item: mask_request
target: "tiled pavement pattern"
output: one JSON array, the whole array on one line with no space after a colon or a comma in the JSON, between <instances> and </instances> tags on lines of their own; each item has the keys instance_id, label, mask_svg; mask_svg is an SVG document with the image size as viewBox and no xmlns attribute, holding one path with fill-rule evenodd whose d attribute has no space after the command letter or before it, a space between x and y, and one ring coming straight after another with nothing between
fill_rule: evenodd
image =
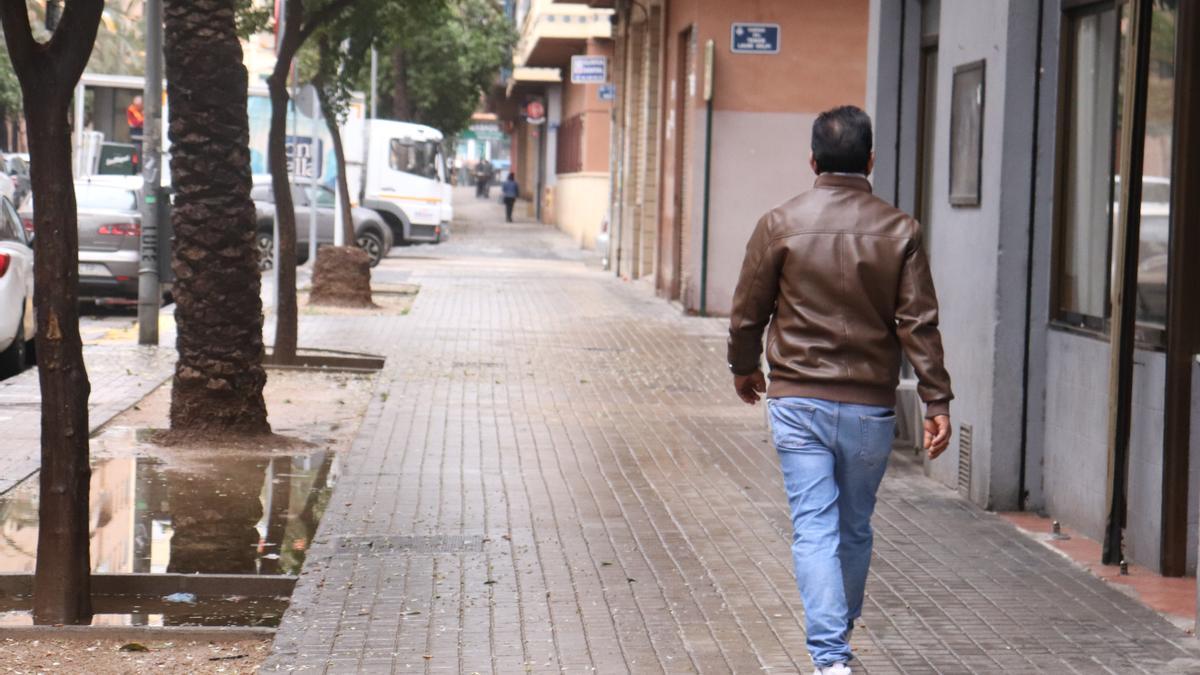
<instances>
[{"instance_id":1,"label":"tiled pavement pattern","mask_svg":"<svg viewBox=\"0 0 1200 675\"><path fill-rule=\"evenodd\" d=\"M89 425L93 432L136 403L172 375L175 361L175 349L131 346L122 347L107 344L84 346L84 356L92 391L89 401ZM19 375L0 381L0 427L4 439L0 446L0 494L6 492L37 470L40 462L40 392L37 369L30 369Z\"/></svg>"},{"instance_id":2,"label":"tiled pavement pattern","mask_svg":"<svg viewBox=\"0 0 1200 675\"><path fill-rule=\"evenodd\" d=\"M373 348L391 356L308 559L266 669L341 672L812 672L805 648L801 605L793 585L785 501L761 411L736 402L724 364L721 321L682 317L668 305L581 264L561 237L540 225L501 225L496 206L467 200L457 207L462 220L454 244L405 250L376 270L377 280L408 273L422 289L410 316L341 321L307 319L300 336L306 346ZM923 476L907 462L895 461L880 496L875 560L863 625L853 636L862 673L1200 672L1196 641L1145 608Z\"/></svg>"}]
</instances>

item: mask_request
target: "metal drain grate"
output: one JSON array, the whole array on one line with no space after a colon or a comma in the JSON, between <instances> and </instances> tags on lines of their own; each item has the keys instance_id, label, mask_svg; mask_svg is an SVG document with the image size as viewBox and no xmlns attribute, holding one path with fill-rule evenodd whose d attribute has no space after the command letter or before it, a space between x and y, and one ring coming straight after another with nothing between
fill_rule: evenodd
<instances>
[{"instance_id":1,"label":"metal drain grate","mask_svg":"<svg viewBox=\"0 0 1200 675\"><path fill-rule=\"evenodd\" d=\"M973 425L961 424L959 431L958 481L958 490L969 499L971 482L971 464L973 445Z\"/></svg>"},{"instance_id":2,"label":"metal drain grate","mask_svg":"<svg viewBox=\"0 0 1200 675\"><path fill-rule=\"evenodd\" d=\"M390 536L342 536L334 537L335 557L346 557L369 553L405 553L417 555L433 555L438 554L482 552L485 538L479 535L392 535Z\"/></svg>"}]
</instances>

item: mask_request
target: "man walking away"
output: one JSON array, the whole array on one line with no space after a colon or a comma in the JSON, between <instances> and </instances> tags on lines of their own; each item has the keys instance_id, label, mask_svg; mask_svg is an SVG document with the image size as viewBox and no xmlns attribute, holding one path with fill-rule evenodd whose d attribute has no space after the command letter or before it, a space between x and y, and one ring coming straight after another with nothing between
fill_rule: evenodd
<instances>
[{"instance_id":1,"label":"man walking away","mask_svg":"<svg viewBox=\"0 0 1200 675\"><path fill-rule=\"evenodd\" d=\"M475 170L476 190L476 194L477 198L487 198L489 194L490 183L494 170L491 163L486 159L482 159L476 166Z\"/></svg>"},{"instance_id":2,"label":"man walking away","mask_svg":"<svg viewBox=\"0 0 1200 675\"><path fill-rule=\"evenodd\" d=\"M895 401L902 347L919 379L918 392L927 407L924 444L932 460L948 446L950 431L949 404L953 397L939 333L937 300L917 221L872 195L868 176L874 164L870 118L860 109L847 105L822 113L813 124L811 165L817 176L814 187L767 213L758 222L748 244L732 307L728 356L738 396L753 405L765 390L773 437L781 465L794 529L792 548L795 572L807 620L807 645L819 675L846 675L852 655L849 642L854 620L861 615L873 536L870 520L894 439ZM769 388L760 369L763 331L768 330Z\"/></svg>"},{"instance_id":3,"label":"man walking away","mask_svg":"<svg viewBox=\"0 0 1200 675\"><path fill-rule=\"evenodd\" d=\"M512 215L515 202L519 194L519 186L515 178L515 174L511 172L507 174L507 178L501 185L502 191L502 195L505 206L506 222L512 223L513 219Z\"/></svg>"}]
</instances>

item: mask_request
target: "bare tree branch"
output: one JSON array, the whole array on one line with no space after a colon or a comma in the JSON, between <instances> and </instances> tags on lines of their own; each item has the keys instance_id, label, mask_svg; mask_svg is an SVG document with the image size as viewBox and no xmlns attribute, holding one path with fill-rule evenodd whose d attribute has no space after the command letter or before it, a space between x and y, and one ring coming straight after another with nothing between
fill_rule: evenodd
<instances>
[{"instance_id":1,"label":"bare tree branch","mask_svg":"<svg viewBox=\"0 0 1200 675\"><path fill-rule=\"evenodd\" d=\"M3 25L6 44L15 72L29 72L35 67L39 45L32 36L32 29L25 0L0 0L0 21Z\"/></svg>"},{"instance_id":2,"label":"bare tree branch","mask_svg":"<svg viewBox=\"0 0 1200 675\"><path fill-rule=\"evenodd\" d=\"M300 42L302 43L316 30L326 23L338 17L342 12L353 4L354 0L334 0L317 11L302 24L300 32Z\"/></svg>"},{"instance_id":3,"label":"bare tree branch","mask_svg":"<svg viewBox=\"0 0 1200 675\"><path fill-rule=\"evenodd\" d=\"M61 19L49 43L48 48L58 66L63 81L76 82L83 72L91 55L91 49L83 50L78 48L79 44L94 45L100 19L104 6L104 0L69 0L65 4Z\"/></svg>"}]
</instances>

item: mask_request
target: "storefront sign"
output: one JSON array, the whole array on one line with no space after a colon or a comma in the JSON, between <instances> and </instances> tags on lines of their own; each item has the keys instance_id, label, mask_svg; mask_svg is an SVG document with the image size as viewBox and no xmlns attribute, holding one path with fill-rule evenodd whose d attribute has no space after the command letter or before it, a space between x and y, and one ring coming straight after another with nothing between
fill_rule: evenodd
<instances>
[{"instance_id":1,"label":"storefront sign","mask_svg":"<svg viewBox=\"0 0 1200 675\"><path fill-rule=\"evenodd\" d=\"M576 55L571 57L571 82L575 84L601 84L607 81L607 57L590 55Z\"/></svg>"},{"instance_id":2,"label":"storefront sign","mask_svg":"<svg viewBox=\"0 0 1200 675\"><path fill-rule=\"evenodd\" d=\"M526 105L525 110L526 122L531 125L539 125L545 122L545 109L543 104L538 100L533 100Z\"/></svg>"},{"instance_id":3,"label":"storefront sign","mask_svg":"<svg viewBox=\"0 0 1200 675\"><path fill-rule=\"evenodd\" d=\"M778 24L749 23L733 23L731 29L731 49L732 53L749 54L777 54L780 50L780 28Z\"/></svg>"},{"instance_id":4,"label":"storefront sign","mask_svg":"<svg viewBox=\"0 0 1200 675\"><path fill-rule=\"evenodd\" d=\"M290 175L300 178L317 178L321 176L322 150L323 143L319 138L315 140L309 136L295 136L287 135L285 139L285 151L287 159L287 170Z\"/></svg>"},{"instance_id":5,"label":"storefront sign","mask_svg":"<svg viewBox=\"0 0 1200 675\"><path fill-rule=\"evenodd\" d=\"M598 91L599 96L599 100L608 102L609 101L614 101L616 97L616 91L615 84L611 83L602 84Z\"/></svg>"}]
</instances>

